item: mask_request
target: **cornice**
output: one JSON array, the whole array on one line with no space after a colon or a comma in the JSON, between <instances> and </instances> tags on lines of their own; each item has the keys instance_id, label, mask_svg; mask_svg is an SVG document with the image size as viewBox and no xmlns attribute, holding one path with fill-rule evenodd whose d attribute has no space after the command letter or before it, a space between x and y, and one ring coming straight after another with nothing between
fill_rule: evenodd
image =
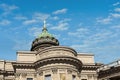
<instances>
[{"instance_id":1,"label":"cornice","mask_svg":"<svg viewBox=\"0 0 120 80\"><path fill-rule=\"evenodd\" d=\"M12 71L0 70L0 75L4 75L5 76L10 75L14 75L14 71Z\"/></svg>"},{"instance_id":2,"label":"cornice","mask_svg":"<svg viewBox=\"0 0 120 80\"><path fill-rule=\"evenodd\" d=\"M16 68L24 68L22 69L27 68L31 68L35 69L48 64L62 63L65 64L63 63L72 65L76 66L76 68L80 71L82 67L82 63L79 59L72 57L62 56L58 56L60 57L51 57L42 59L37 61L33 63L13 63L13 67Z\"/></svg>"},{"instance_id":3,"label":"cornice","mask_svg":"<svg viewBox=\"0 0 120 80\"><path fill-rule=\"evenodd\" d=\"M1 70L0 68L0 74L5 74L7 72L5 70Z\"/></svg>"},{"instance_id":4,"label":"cornice","mask_svg":"<svg viewBox=\"0 0 120 80\"><path fill-rule=\"evenodd\" d=\"M19 53L23 54L27 53L30 54L28 53L32 54L36 54L38 52L36 51L17 51L17 55Z\"/></svg>"},{"instance_id":5,"label":"cornice","mask_svg":"<svg viewBox=\"0 0 120 80\"><path fill-rule=\"evenodd\" d=\"M83 65L82 68L82 70L96 70L101 66L97 65Z\"/></svg>"},{"instance_id":6,"label":"cornice","mask_svg":"<svg viewBox=\"0 0 120 80\"><path fill-rule=\"evenodd\" d=\"M34 63L12 63L15 70L15 68L34 68Z\"/></svg>"},{"instance_id":7,"label":"cornice","mask_svg":"<svg viewBox=\"0 0 120 80\"><path fill-rule=\"evenodd\" d=\"M50 64L55 63L53 64L58 63L64 63L69 64L67 63L74 65L79 65L81 67L82 66L82 62L76 58L72 57L62 56L58 56L60 57L51 57L39 60L35 62L35 66L36 66L40 65L38 66L42 65L40 66L47 64ZM72 64L73 61L74 64ZM42 64L42 63L43 63L44 64Z\"/></svg>"}]
</instances>

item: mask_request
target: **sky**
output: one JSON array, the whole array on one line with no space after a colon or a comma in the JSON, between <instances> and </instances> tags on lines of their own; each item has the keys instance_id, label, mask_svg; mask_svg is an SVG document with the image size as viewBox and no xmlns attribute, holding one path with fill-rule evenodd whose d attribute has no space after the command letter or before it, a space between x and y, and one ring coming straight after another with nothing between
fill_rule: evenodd
<instances>
[{"instance_id":1,"label":"sky","mask_svg":"<svg viewBox=\"0 0 120 80\"><path fill-rule=\"evenodd\" d=\"M43 21L46 20L47 30L48 28L49 33L53 34L59 41L61 46L66 46L74 48L78 53L93 54L94 54L95 58L95 62L102 63L106 64L117 60L120 59L120 0L0 0L0 60L16 60L16 52L19 51L30 50L32 42L41 32L43 25Z\"/></svg>"}]
</instances>

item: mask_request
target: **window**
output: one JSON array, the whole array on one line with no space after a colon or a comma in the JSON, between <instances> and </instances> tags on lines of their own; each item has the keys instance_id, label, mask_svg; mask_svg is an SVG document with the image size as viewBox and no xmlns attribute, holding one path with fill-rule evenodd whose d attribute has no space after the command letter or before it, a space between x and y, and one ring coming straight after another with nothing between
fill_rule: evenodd
<instances>
[{"instance_id":1,"label":"window","mask_svg":"<svg viewBox=\"0 0 120 80\"><path fill-rule=\"evenodd\" d=\"M74 75L72 75L72 80L76 80L76 76Z\"/></svg>"},{"instance_id":2,"label":"window","mask_svg":"<svg viewBox=\"0 0 120 80\"><path fill-rule=\"evenodd\" d=\"M45 75L45 80L51 80L51 75Z\"/></svg>"},{"instance_id":3,"label":"window","mask_svg":"<svg viewBox=\"0 0 120 80\"><path fill-rule=\"evenodd\" d=\"M27 80L33 80L33 78L27 78Z\"/></svg>"}]
</instances>

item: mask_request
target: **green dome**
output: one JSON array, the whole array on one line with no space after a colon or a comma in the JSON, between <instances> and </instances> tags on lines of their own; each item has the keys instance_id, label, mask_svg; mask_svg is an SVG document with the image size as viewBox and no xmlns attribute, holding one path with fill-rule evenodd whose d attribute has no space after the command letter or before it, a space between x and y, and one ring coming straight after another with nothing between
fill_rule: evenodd
<instances>
[{"instance_id":1,"label":"green dome","mask_svg":"<svg viewBox=\"0 0 120 80\"><path fill-rule=\"evenodd\" d=\"M53 35L49 33L48 33L47 29L44 27L41 34L37 36L39 37L37 38L46 37L53 37Z\"/></svg>"},{"instance_id":2,"label":"green dome","mask_svg":"<svg viewBox=\"0 0 120 80\"><path fill-rule=\"evenodd\" d=\"M44 23L44 27L43 25L42 33L39 35L38 36L33 42L32 44L31 51L38 51L47 47L54 46L59 46L59 42L53 35L49 33L45 25L45 21Z\"/></svg>"}]
</instances>

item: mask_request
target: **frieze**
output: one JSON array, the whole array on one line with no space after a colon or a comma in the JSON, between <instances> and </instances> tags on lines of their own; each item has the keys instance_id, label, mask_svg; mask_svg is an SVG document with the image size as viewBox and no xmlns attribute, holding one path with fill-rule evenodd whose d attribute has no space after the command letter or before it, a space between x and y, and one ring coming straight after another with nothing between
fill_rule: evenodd
<instances>
[{"instance_id":1,"label":"frieze","mask_svg":"<svg viewBox=\"0 0 120 80\"><path fill-rule=\"evenodd\" d=\"M34 75L35 79L37 76L36 72Z\"/></svg>"},{"instance_id":2,"label":"frieze","mask_svg":"<svg viewBox=\"0 0 120 80\"><path fill-rule=\"evenodd\" d=\"M78 72L77 74L80 79L81 75L80 72L79 74Z\"/></svg>"},{"instance_id":3,"label":"frieze","mask_svg":"<svg viewBox=\"0 0 120 80\"><path fill-rule=\"evenodd\" d=\"M40 71L38 72L40 76L43 76L43 71Z\"/></svg>"},{"instance_id":4,"label":"frieze","mask_svg":"<svg viewBox=\"0 0 120 80\"><path fill-rule=\"evenodd\" d=\"M21 76L25 78L27 75L27 73L21 73Z\"/></svg>"},{"instance_id":5,"label":"frieze","mask_svg":"<svg viewBox=\"0 0 120 80\"><path fill-rule=\"evenodd\" d=\"M52 68L52 70L53 74L57 74L58 70L57 68Z\"/></svg>"},{"instance_id":6,"label":"frieze","mask_svg":"<svg viewBox=\"0 0 120 80\"><path fill-rule=\"evenodd\" d=\"M67 68L67 73L70 74L72 74L72 70L68 69Z\"/></svg>"},{"instance_id":7,"label":"frieze","mask_svg":"<svg viewBox=\"0 0 120 80\"><path fill-rule=\"evenodd\" d=\"M52 70L46 70L43 72L48 73L52 72L50 71Z\"/></svg>"},{"instance_id":8,"label":"frieze","mask_svg":"<svg viewBox=\"0 0 120 80\"><path fill-rule=\"evenodd\" d=\"M16 73L15 76L16 77L20 77L20 73Z\"/></svg>"}]
</instances>

